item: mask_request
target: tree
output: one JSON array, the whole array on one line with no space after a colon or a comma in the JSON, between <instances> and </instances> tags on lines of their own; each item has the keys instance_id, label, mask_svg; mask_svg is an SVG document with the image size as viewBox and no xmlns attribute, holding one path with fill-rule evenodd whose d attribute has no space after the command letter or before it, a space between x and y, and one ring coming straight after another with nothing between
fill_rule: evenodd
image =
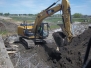
<instances>
[{"instance_id":1,"label":"tree","mask_svg":"<svg viewBox=\"0 0 91 68\"><path fill-rule=\"evenodd\" d=\"M0 13L0 16L4 15L2 14L4 13Z\"/></svg>"},{"instance_id":2,"label":"tree","mask_svg":"<svg viewBox=\"0 0 91 68\"><path fill-rule=\"evenodd\" d=\"M8 13L3 14L6 16L7 16L11 15Z\"/></svg>"},{"instance_id":3,"label":"tree","mask_svg":"<svg viewBox=\"0 0 91 68\"><path fill-rule=\"evenodd\" d=\"M22 14L25 16L27 16L27 14Z\"/></svg>"},{"instance_id":4,"label":"tree","mask_svg":"<svg viewBox=\"0 0 91 68\"><path fill-rule=\"evenodd\" d=\"M28 14L29 16L33 16L33 14Z\"/></svg>"},{"instance_id":5,"label":"tree","mask_svg":"<svg viewBox=\"0 0 91 68\"><path fill-rule=\"evenodd\" d=\"M73 17L76 18L81 18L82 16L82 14L80 13L77 13L73 14Z\"/></svg>"}]
</instances>

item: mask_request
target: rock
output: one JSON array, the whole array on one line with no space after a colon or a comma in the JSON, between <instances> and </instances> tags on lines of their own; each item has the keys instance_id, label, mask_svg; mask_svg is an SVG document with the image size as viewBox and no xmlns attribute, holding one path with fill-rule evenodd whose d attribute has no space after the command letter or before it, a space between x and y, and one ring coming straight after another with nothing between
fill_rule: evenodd
<instances>
[{"instance_id":1,"label":"rock","mask_svg":"<svg viewBox=\"0 0 91 68\"><path fill-rule=\"evenodd\" d=\"M11 44L15 42L19 41L19 37L17 35L15 36L10 36L6 38L4 42L7 43Z\"/></svg>"}]
</instances>

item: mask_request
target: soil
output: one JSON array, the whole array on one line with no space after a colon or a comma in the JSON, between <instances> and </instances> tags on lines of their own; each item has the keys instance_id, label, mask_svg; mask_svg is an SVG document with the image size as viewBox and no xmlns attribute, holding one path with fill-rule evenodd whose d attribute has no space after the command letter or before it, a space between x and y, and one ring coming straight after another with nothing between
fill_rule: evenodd
<instances>
[{"instance_id":1,"label":"soil","mask_svg":"<svg viewBox=\"0 0 91 68\"><path fill-rule=\"evenodd\" d=\"M17 29L17 25L14 23L4 20L0 20L0 25L2 25L0 26L3 30L1 31L5 31L5 30L9 33L15 33ZM3 25L3 28L2 26Z\"/></svg>"},{"instance_id":2,"label":"soil","mask_svg":"<svg viewBox=\"0 0 91 68\"><path fill-rule=\"evenodd\" d=\"M13 43L10 45L14 44L18 46L18 52L14 54L10 55L10 57L15 68L82 68L82 66L83 62L86 49L87 46L90 38L91 36L91 28L89 28L86 30L81 34L76 37L74 37L71 43L65 46L60 47L60 52L56 50L57 46L52 36L52 33L50 33L50 37L46 39L46 42L48 42L44 45L45 44L41 45L32 45L35 47L27 50L26 50L22 44L18 42L19 43ZM8 22L4 22L3 20L3 22L5 26L8 31L13 33L14 32L16 31L17 25L13 23ZM58 39L57 41L59 41ZM5 45L7 45L6 43Z\"/></svg>"}]
</instances>

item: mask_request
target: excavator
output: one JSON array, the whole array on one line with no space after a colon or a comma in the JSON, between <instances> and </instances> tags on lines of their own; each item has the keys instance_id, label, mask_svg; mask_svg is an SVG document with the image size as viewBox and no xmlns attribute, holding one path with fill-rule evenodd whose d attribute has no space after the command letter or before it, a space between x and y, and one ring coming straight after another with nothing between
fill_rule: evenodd
<instances>
[{"instance_id":1,"label":"excavator","mask_svg":"<svg viewBox=\"0 0 91 68\"><path fill-rule=\"evenodd\" d=\"M28 45L29 47L30 44L26 41L29 40L29 41L32 40L34 44L39 43L44 43L44 39L48 37L49 33L49 27L48 23L42 23L43 20L48 17L59 11L62 11L62 17L63 23L62 28L62 32L58 31L60 32L56 32L59 36L60 35L62 41L61 41L62 43L65 39L66 37L66 41L70 42L72 40L71 25L71 14L70 5L68 0L62 0L62 3L57 5L56 4L59 0L56 2L55 2L47 8L39 13L36 18L34 23L32 24L28 24L25 22L23 23L18 26L18 30L19 40L24 43ZM57 38L55 35L55 33L53 35L55 41L56 41L55 36ZM54 6L55 5L57 6Z\"/></svg>"}]
</instances>

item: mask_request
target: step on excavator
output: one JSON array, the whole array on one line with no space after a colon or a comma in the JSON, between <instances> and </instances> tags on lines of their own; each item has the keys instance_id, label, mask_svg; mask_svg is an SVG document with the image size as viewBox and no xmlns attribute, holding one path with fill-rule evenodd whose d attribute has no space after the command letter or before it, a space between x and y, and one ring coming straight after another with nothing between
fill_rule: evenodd
<instances>
[{"instance_id":1,"label":"step on excavator","mask_svg":"<svg viewBox=\"0 0 91 68\"><path fill-rule=\"evenodd\" d=\"M38 14L35 20L34 24L28 24L25 22L21 24L18 26L18 30L19 40L24 44L26 44L27 48L31 48L31 43L32 43L36 44L34 45L41 44L47 43L43 40L48 37L49 33L49 27L48 23L43 23L42 21L46 18L50 16L59 11L62 11L62 17L63 23L61 29L62 27L62 31L54 32L53 35L55 42L59 45L59 47L63 45L65 40L68 42L70 42L72 38L71 27L71 21L72 23L71 18L71 14L70 5L68 0L62 0L62 3L57 5L56 4L59 0L56 2L55 2L47 8ZM57 39L61 40L59 42L55 40L59 40ZM55 5L57 6L54 6Z\"/></svg>"}]
</instances>

